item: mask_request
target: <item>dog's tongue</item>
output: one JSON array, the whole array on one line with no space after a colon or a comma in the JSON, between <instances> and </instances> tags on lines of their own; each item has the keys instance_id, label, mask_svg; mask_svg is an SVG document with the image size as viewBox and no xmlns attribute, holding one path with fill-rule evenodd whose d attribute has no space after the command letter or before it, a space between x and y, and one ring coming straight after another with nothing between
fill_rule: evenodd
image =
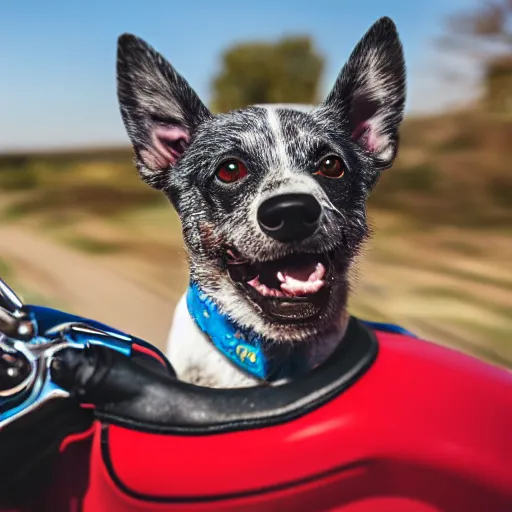
<instances>
[{"instance_id":1,"label":"dog's tongue","mask_svg":"<svg viewBox=\"0 0 512 512\"><path fill-rule=\"evenodd\" d=\"M302 263L293 265L293 264L284 265L279 268L277 273L294 279L298 281L307 282L312 275L315 274L317 269L320 264L317 262L312 261L307 263L302 262Z\"/></svg>"},{"instance_id":2,"label":"dog's tongue","mask_svg":"<svg viewBox=\"0 0 512 512\"><path fill-rule=\"evenodd\" d=\"M297 267L287 268L277 273L277 277L281 283L281 290L291 296L297 296L313 294L318 292L324 285L323 279L326 272L324 265L319 263Z\"/></svg>"},{"instance_id":3,"label":"dog's tongue","mask_svg":"<svg viewBox=\"0 0 512 512\"><path fill-rule=\"evenodd\" d=\"M325 284L324 279L326 272L325 266L322 263L313 261L305 262L304 261L295 264L291 263L272 264L261 268L259 275L246 282L264 296L281 297L295 297L311 295L317 293Z\"/></svg>"}]
</instances>

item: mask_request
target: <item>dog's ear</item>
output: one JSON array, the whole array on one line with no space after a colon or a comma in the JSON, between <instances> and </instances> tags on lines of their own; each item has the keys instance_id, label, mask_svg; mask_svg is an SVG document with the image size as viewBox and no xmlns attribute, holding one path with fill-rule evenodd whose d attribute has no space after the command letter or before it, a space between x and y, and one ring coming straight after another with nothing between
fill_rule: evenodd
<instances>
[{"instance_id":1,"label":"dog's ear","mask_svg":"<svg viewBox=\"0 0 512 512\"><path fill-rule=\"evenodd\" d=\"M169 171L177 162L189 145L192 134L197 127L212 115L183 77L177 73L168 61L141 39L131 34L124 34L118 38L117 67L117 90L122 118L136 154L138 168L144 180L156 188L165 188Z\"/></svg>"},{"instance_id":2,"label":"dog's ear","mask_svg":"<svg viewBox=\"0 0 512 512\"><path fill-rule=\"evenodd\" d=\"M356 46L347 62L339 74L335 84L324 103L317 108L316 115L325 116L345 126L353 140L374 157L377 166L382 169L390 167L396 155L398 143L398 130L403 117L405 101L405 66L402 46L395 25L391 19L383 17L372 26Z\"/></svg>"}]
</instances>

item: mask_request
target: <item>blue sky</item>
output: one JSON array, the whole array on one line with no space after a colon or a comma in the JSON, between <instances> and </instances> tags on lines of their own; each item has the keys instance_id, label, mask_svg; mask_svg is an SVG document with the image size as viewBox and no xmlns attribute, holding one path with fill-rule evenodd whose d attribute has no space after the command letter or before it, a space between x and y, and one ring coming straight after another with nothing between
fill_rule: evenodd
<instances>
[{"instance_id":1,"label":"blue sky","mask_svg":"<svg viewBox=\"0 0 512 512\"><path fill-rule=\"evenodd\" d=\"M476 0L361 0L357 1L333 0L188 0L74 0L3 0L0 4L0 150L30 149L126 143L127 139L118 113L115 89L115 65L116 39L122 32L132 32L145 39L168 58L207 103L209 99L209 84L219 65L221 53L234 42L261 39L275 39L286 34L310 34L328 62L323 87L327 91L357 41L375 20L383 15L390 16L397 25L404 44L408 67L409 111L434 111L464 100L471 92L471 87L447 83L439 74L439 63L446 59L434 45L434 38L443 32L443 23L449 13L473 5ZM449 65L464 65L458 60Z\"/></svg>"}]
</instances>

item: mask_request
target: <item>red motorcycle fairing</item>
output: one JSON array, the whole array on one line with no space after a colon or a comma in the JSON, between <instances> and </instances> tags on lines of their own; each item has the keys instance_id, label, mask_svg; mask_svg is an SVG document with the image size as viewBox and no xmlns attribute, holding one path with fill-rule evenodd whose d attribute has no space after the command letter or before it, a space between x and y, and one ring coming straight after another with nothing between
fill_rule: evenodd
<instances>
[{"instance_id":1,"label":"red motorcycle fairing","mask_svg":"<svg viewBox=\"0 0 512 512\"><path fill-rule=\"evenodd\" d=\"M170 511L328 511L359 512L512 511L512 373L434 344L398 334L378 332L379 352L376 360L363 377L321 407L297 419L265 428L206 435L168 435L139 432L119 427L96 424L93 436L67 446L63 451L61 473L68 473L67 484L50 492L65 508L47 508L53 511L109 512ZM75 471L88 469L85 481ZM80 505L69 507L73 497Z\"/></svg>"}]
</instances>

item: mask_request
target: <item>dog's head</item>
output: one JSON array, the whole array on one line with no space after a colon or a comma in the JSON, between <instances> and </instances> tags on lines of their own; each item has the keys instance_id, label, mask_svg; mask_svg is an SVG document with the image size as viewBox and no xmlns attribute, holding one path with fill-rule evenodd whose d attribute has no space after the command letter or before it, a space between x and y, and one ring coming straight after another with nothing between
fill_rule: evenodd
<instances>
[{"instance_id":1,"label":"dog's head","mask_svg":"<svg viewBox=\"0 0 512 512\"><path fill-rule=\"evenodd\" d=\"M143 179L152 186L165 192L180 216L190 261L191 276L233 318L271 339L296 340L313 337L339 323L346 303L348 268L368 234L366 215L366 201L382 170L390 167L396 155L399 125L402 119L405 97L405 72L402 48L393 21L382 17L364 36L341 71L331 92L323 103L309 112L280 108L252 107L219 115L211 114L182 76L160 55L143 41L131 35L120 36L118 51L118 94L123 120L135 150L137 167Z\"/></svg>"}]
</instances>

